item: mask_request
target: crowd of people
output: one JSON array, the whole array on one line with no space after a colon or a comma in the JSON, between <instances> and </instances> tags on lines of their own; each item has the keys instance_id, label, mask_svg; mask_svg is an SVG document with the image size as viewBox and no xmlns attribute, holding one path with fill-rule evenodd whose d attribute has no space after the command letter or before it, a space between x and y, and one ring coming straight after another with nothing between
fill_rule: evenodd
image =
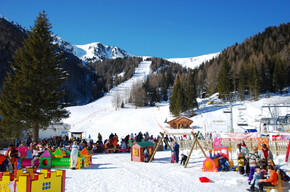
<instances>
[{"instance_id":1,"label":"crowd of people","mask_svg":"<svg viewBox=\"0 0 290 192\"><path fill-rule=\"evenodd\" d=\"M277 166L275 164L273 160L273 155L271 151L266 144L262 144L261 150L256 146L250 151L244 141L240 142L242 143L237 144L236 155L237 153L238 168L238 172L243 175L248 177L248 183L250 187L249 191L263 191L265 186L273 186L277 185L278 178L277 171L278 169L280 174L283 181L289 181L289 178L285 172Z\"/></svg>"},{"instance_id":2,"label":"crowd of people","mask_svg":"<svg viewBox=\"0 0 290 192\"><path fill-rule=\"evenodd\" d=\"M96 143L92 140L86 141L85 139L75 138L69 139L67 135L53 137L36 142L32 141L31 136L25 141L20 142L17 148L14 144L9 145L8 149L4 154L0 154L0 171L6 171L7 169L12 173L17 163L17 159L20 157L37 158L47 149L54 151L58 148L62 149L63 151L67 150L76 151L86 148L92 152L107 152L108 149L114 149L120 151L130 151L130 147L132 143L144 141L150 141L154 143L157 143L161 136L154 137L147 132L145 133L140 132L134 134L132 133L121 139L119 144L119 136L115 133L111 133L108 139L103 140L102 136L99 132ZM261 150L257 146L250 150L248 148L243 140L241 143L237 144L236 155L237 155L238 173L248 177L248 183L250 187L249 191L263 191L264 186L276 186L278 177L276 171L279 170L282 180L289 181L289 177L280 168L274 164L272 151L268 149L267 144L263 144ZM191 140L191 136L169 137L165 134L164 141L164 148L167 149L167 143L174 142L171 160L172 163L179 163L179 145L177 141L181 141L187 139ZM224 171L229 171L229 165L226 158L222 155L219 155L219 161L220 169ZM203 136L202 134L198 135L198 139L203 139L212 140L212 133L208 133ZM184 165L188 157L184 154L181 153L180 164ZM149 153L146 147L144 151L145 158L145 162L148 162Z\"/></svg>"}]
</instances>

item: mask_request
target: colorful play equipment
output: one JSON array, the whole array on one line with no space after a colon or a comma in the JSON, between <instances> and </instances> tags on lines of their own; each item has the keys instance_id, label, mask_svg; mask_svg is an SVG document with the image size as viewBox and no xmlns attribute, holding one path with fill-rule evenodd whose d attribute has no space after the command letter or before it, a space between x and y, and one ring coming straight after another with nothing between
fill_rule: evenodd
<instances>
[{"instance_id":1,"label":"colorful play equipment","mask_svg":"<svg viewBox=\"0 0 290 192\"><path fill-rule=\"evenodd\" d=\"M290 145L290 139L289 141L286 154L285 162L288 162L289 157Z\"/></svg>"},{"instance_id":2,"label":"colorful play equipment","mask_svg":"<svg viewBox=\"0 0 290 192\"><path fill-rule=\"evenodd\" d=\"M18 158L17 161L17 169L19 169L29 167L39 167L39 158L27 158L21 157L23 158Z\"/></svg>"},{"instance_id":3,"label":"colorful play equipment","mask_svg":"<svg viewBox=\"0 0 290 192\"><path fill-rule=\"evenodd\" d=\"M62 158L67 157L67 153L64 151L63 151L59 148L53 153L55 158ZM69 158L69 155L68 156Z\"/></svg>"},{"instance_id":4,"label":"colorful play equipment","mask_svg":"<svg viewBox=\"0 0 290 192\"><path fill-rule=\"evenodd\" d=\"M153 150L154 150L154 144L152 142L148 141L143 141L145 142L140 142L134 143L131 147L131 161L142 162L146 161L145 160L144 153L145 148L147 147L149 155L149 158L151 158Z\"/></svg>"},{"instance_id":5,"label":"colorful play equipment","mask_svg":"<svg viewBox=\"0 0 290 192\"><path fill-rule=\"evenodd\" d=\"M49 169L53 167L70 167L71 165L71 160L69 155L71 151L62 151L61 149L57 149L53 154L50 150L46 150L40 157L41 158L30 158L22 157L17 159L17 169L28 168L36 167ZM90 151L85 148L84 148L81 153L79 150L78 155L77 165L76 168L78 169L82 168L85 166L89 166L92 162L92 155Z\"/></svg>"},{"instance_id":6,"label":"colorful play equipment","mask_svg":"<svg viewBox=\"0 0 290 192\"><path fill-rule=\"evenodd\" d=\"M70 157L67 157L57 158L48 150L46 150L40 157L39 167L42 168L47 168L49 169L53 167L69 167L71 166ZM84 162L85 158L79 151L78 158L76 168L79 169L84 167ZM62 154L64 154L63 152Z\"/></svg>"},{"instance_id":7,"label":"colorful play equipment","mask_svg":"<svg viewBox=\"0 0 290 192\"><path fill-rule=\"evenodd\" d=\"M92 162L92 155L90 151L86 148L84 148L81 153L83 155L84 159L84 166L89 166Z\"/></svg>"},{"instance_id":8,"label":"colorful play equipment","mask_svg":"<svg viewBox=\"0 0 290 192\"><path fill-rule=\"evenodd\" d=\"M210 155L208 158L207 156L203 163L202 171L205 172L218 172L220 167L219 164L219 159L221 155L223 155L229 163L229 167L231 167L233 166L232 153L232 147L230 146L213 146L213 152L214 154L212 156L212 150L209 151ZM229 160L229 153L231 154L231 158Z\"/></svg>"},{"instance_id":9,"label":"colorful play equipment","mask_svg":"<svg viewBox=\"0 0 290 192\"><path fill-rule=\"evenodd\" d=\"M49 169L41 169L39 173L37 170L32 168L27 168L25 173L22 169L15 170L14 175L10 175L10 173L8 172L1 172L0 175L0 185L3 186L8 186L8 184L13 184L14 190L14 191L23 192L39 192L43 191L48 192L64 192L65 190L65 177L66 173L65 170L60 170L52 171ZM5 189L4 191L10 191L9 187L7 190Z\"/></svg>"},{"instance_id":10,"label":"colorful play equipment","mask_svg":"<svg viewBox=\"0 0 290 192\"><path fill-rule=\"evenodd\" d=\"M219 164L218 162L219 158L217 157L218 158L213 158L213 159L209 157L206 157L206 158L203 163L203 166L202 171L205 172L218 172Z\"/></svg>"}]
</instances>

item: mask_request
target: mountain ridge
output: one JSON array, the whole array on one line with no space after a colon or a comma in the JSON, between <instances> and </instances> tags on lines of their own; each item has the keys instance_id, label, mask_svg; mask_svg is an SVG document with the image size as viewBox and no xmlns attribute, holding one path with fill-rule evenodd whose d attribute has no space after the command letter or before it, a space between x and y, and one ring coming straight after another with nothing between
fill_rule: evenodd
<instances>
[{"instance_id":1,"label":"mountain ridge","mask_svg":"<svg viewBox=\"0 0 290 192\"><path fill-rule=\"evenodd\" d=\"M129 53L122 49L116 46L106 45L100 42L94 42L86 44L80 45L74 45L65 40L58 36L54 36L54 43L59 45L64 50L73 54L84 62L92 62L104 60L108 59L125 58L130 57L134 57L134 55Z\"/></svg>"}]
</instances>

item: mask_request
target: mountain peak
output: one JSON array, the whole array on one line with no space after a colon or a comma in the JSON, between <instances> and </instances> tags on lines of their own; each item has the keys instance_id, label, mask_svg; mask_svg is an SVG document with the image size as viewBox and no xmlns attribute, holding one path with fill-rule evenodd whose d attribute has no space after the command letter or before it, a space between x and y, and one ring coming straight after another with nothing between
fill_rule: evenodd
<instances>
[{"instance_id":1,"label":"mountain peak","mask_svg":"<svg viewBox=\"0 0 290 192\"><path fill-rule=\"evenodd\" d=\"M128 57L132 57L133 55L128 53L125 51L119 48L120 47L106 45L99 42L94 42L92 43L91 43L83 45L74 45L75 52L74 53L76 56L83 60L87 62L92 61L92 62L100 60L109 59L124 58Z\"/></svg>"},{"instance_id":2,"label":"mountain peak","mask_svg":"<svg viewBox=\"0 0 290 192\"><path fill-rule=\"evenodd\" d=\"M54 43L58 44L62 49L69 52L73 54L85 62L91 62L108 59L124 58L128 57L132 57L135 56L131 54L120 48L115 46L111 46L103 44L100 42L94 42L82 45L73 45L68 42L57 36L54 36Z\"/></svg>"}]
</instances>

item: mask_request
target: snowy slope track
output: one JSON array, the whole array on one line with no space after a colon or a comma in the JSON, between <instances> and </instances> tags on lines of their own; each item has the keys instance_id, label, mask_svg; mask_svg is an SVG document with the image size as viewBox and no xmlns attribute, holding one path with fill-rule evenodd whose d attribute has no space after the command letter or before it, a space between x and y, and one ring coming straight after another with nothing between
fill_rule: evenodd
<instances>
[{"instance_id":1,"label":"snowy slope track","mask_svg":"<svg viewBox=\"0 0 290 192\"><path fill-rule=\"evenodd\" d=\"M85 133L84 137L92 136L90 137L97 140L97 134L100 133L106 137L108 137L111 132L115 132L122 137L128 135L126 134L134 133L138 130L144 132L145 130L154 135L158 134L161 130L156 121L154 121L152 113L158 109L154 108L148 108L138 109L138 114L136 109L131 108L121 109L115 110L112 105L112 99L114 96L114 94L119 94L122 99L128 100L131 87L135 82L139 81L143 82L151 72L151 61L143 61L138 65L132 78L126 81L110 90L110 93L108 93L103 97L93 102L83 106L69 107L68 109L71 113L70 117L63 121L71 125L71 131L81 131Z\"/></svg>"}]
</instances>

